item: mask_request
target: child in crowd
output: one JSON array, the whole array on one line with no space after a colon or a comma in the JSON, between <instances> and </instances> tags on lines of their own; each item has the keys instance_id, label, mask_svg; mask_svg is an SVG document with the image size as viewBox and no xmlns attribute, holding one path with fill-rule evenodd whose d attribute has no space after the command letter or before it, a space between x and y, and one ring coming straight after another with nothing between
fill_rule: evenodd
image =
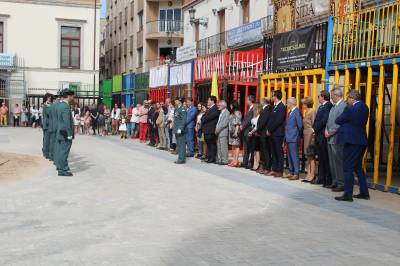
<instances>
[{"instance_id":1,"label":"child in crowd","mask_svg":"<svg viewBox=\"0 0 400 266\"><path fill-rule=\"evenodd\" d=\"M80 133L81 119L79 112L76 110L74 110L74 114L73 118L75 131L75 134L79 134Z\"/></svg>"}]
</instances>

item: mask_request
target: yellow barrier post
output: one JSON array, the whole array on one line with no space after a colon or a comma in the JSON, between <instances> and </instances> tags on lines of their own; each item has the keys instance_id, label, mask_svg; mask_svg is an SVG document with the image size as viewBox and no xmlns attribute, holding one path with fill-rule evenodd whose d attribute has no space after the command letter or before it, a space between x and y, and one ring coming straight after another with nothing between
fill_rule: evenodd
<instances>
[{"instance_id":1,"label":"yellow barrier post","mask_svg":"<svg viewBox=\"0 0 400 266\"><path fill-rule=\"evenodd\" d=\"M335 70L335 77L334 75L335 79L334 82L336 85L340 85L339 84L340 75L339 70Z\"/></svg>"},{"instance_id":2,"label":"yellow barrier post","mask_svg":"<svg viewBox=\"0 0 400 266\"><path fill-rule=\"evenodd\" d=\"M300 91L300 78L298 75L296 78L296 93L297 105L299 109L300 107L300 96L301 98L300 94L301 96Z\"/></svg>"},{"instance_id":3,"label":"yellow barrier post","mask_svg":"<svg viewBox=\"0 0 400 266\"><path fill-rule=\"evenodd\" d=\"M292 84L293 86L292 82L292 78L290 76L288 79L288 97L292 97L292 91L293 89Z\"/></svg>"},{"instance_id":4,"label":"yellow barrier post","mask_svg":"<svg viewBox=\"0 0 400 266\"><path fill-rule=\"evenodd\" d=\"M304 79L305 79L304 84L304 97L307 97L309 94L309 85L308 76L305 76Z\"/></svg>"},{"instance_id":5,"label":"yellow barrier post","mask_svg":"<svg viewBox=\"0 0 400 266\"><path fill-rule=\"evenodd\" d=\"M317 99L317 76L315 75L313 75L313 85L312 89L313 87L312 95L314 103L313 108L315 111L316 109L317 103L316 105Z\"/></svg>"},{"instance_id":6,"label":"yellow barrier post","mask_svg":"<svg viewBox=\"0 0 400 266\"><path fill-rule=\"evenodd\" d=\"M358 66L356 68L355 86L355 88L358 92L360 89L360 70Z\"/></svg>"},{"instance_id":7,"label":"yellow barrier post","mask_svg":"<svg viewBox=\"0 0 400 266\"><path fill-rule=\"evenodd\" d=\"M381 132L383 108L384 92L384 67L382 64L380 67L379 81L378 98L378 107L375 131L374 157L374 167L373 182L375 186L378 184L379 180L379 162L380 154L381 146L380 148L381 138Z\"/></svg>"},{"instance_id":8,"label":"yellow barrier post","mask_svg":"<svg viewBox=\"0 0 400 266\"><path fill-rule=\"evenodd\" d=\"M283 77L281 80L281 87L282 97L282 101L285 105L286 101L286 96L285 85L285 81Z\"/></svg>"},{"instance_id":9,"label":"yellow barrier post","mask_svg":"<svg viewBox=\"0 0 400 266\"><path fill-rule=\"evenodd\" d=\"M272 80L268 79L267 84L267 95L268 99L271 99L271 81Z\"/></svg>"},{"instance_id":10,"label":"yellow barrier post","mask_svg":"<svg viewBox=\"0 0 400 266\"><path fill-rule=\"evenodd\" d=\"M393 72L392 89L391 87L392 92L391 99L392 99L391 106L390 123L391 125L389 137L389 148L388 153L387 172L385 188L385 191L387 191L392 182L392 176L394 151L395 139L396 117L397 100L398 86L398 65L394 63L393 68Z\"/></svg>"},{"instance_id":11,"label":"yellow barrier post","mask_svg":"<svg viewBox=\"0 0 400 266\"><path fill-rule=\"evenodd\" d=\"M372 89L372 67L370 66L368 66L367 80L366 95L366 105L368 106L369 112L371 107ZM363 167L364 171L366 170L366 166L367 152L369 151L366 151L364 155L363 162ZM369 135L369 126L370 120L369 118L367 122L366 128L367 138Z\"/></svg>"},{"instance_id":12,"label":"yellow barrier post","mask_svg":"<svg viewBox=\"0 0 400 266\"><path fill-rule=\"evenodd\" d=\"M263 101L265 97L265 86L264 79L260 77L260 103L263 103Z\"/></svg>"},{"instance_id":13,"label":"yellow barrier post","mask_svg":"<svg viewBox=\"0 0 400 266\"><path fill-rule=\"evenodd\" d=\"M350 75L349 70L346 66L345 73L345 82L344 93L343 91L345 98L347 95L347 93L349 88L350 80Z\"/></svg>"}]
</instances>

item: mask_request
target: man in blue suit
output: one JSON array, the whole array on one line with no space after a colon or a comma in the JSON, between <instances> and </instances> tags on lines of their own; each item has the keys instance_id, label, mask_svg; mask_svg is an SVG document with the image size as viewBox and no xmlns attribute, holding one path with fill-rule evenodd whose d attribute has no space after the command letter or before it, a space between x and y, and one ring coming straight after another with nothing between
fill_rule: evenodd
<instances>
[{"instance_id":1,"label":"man in blue suit","mask_svg":"<svg viewBox=\"0 0 400 266\"><path fill-rule=\"evenodd\" d=\"M286 177L290 180L299 180L299 148L298 146L300 137L300 133L302 130L303 124L299 109L296 106L296 98L290 97L287 101L287 105L290 110L286 121L285 130L285 138L287 145L288 150L289 172L289 176Z\"/></svg>"},{"instance_id":2,"label":"man in blue suit","mask_svg":"<svg viewBox=\"0 0 400 266\"><path fill-rule=\"evenodd\" d=\"M320 105L317 112L315 120L314 119L313 129L315 136L316 147L318 158L318 177L314 183L315 184L323 184L324 187L330 186L332 182L330 172L327 141L325 137L325 132L326 126L329 116L330 111L332 107L332 103L330 101L330 93L327 91L321 91L319 98Z\"/></svg>"},{"instance_id":3,"label":"man in blue suit","mask_svg":"<svg viewBox=\"0 0 400 266\"><path fill-rule=\"evenodd\" d=\"M272 98L274 105L267 127L267 136L271 137L271 141L272 163L272 171L266 174L269 176L279 177L283 177L284 157L283 147L283 143L285 132L286 108L282 101L282 92L278 90L273 92Z\"/></svg>"},{"instance_id":4,"label":"man in blue suit","mask_svg":"<svg viewBox=\"0 0 400 266\"><path fill-rule=\"evenodd\" d=\"M186 135L187 151L186 157L194 157L194 134L196 122L196 117L197 113L196 109L193 104L193 100L189 97L186 101L187 109L186 131Z\"/></svg>"},{"instance_id":5,"label":"man in blue suit","mask_svg":"<svg viewBox=\"0 0 400 266\"><path fill-rule=\"evenodd\" d=\"M359 92L355 90L350 90L347 95L347 106L342 114L335 121L340 127L337 134L337 143L344 145L343 170L344 168L344 194L339 197L335 197L335 200L342 201L353 201L354 171L357 175L360 188L360 192L358 195L354 195L354 198L369 200L370 198L365 174L362 168L362 159L366 149L367 145L366 125L369 117L369 108L361 101L361 97Z\"/></svg>"}]
</instances>

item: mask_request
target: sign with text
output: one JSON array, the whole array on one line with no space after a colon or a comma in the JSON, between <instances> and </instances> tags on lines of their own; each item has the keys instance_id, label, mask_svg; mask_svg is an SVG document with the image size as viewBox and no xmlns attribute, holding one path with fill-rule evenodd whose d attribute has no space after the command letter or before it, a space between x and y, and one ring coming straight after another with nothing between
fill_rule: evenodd
<instances>
[{"instance_id":1,"label":"sign with text","mask_svg":"<svg viewBox=\"0 0 400 266\"><path fill-rule=\"evenodd\" d=\"M329 5L332 0L296 0L296 21L298 21L312 19L315 17L318 17L323 15L328 16L330 11Z\"/></svg>"},{"instance_id":2,"label":"sign with text","mask_svg":"<svg viewBox=\"0 0 400 266\"><path fill-rule=\"evenodd\" d=\"M245 45L262 41L262 33L261 20L257 20L257 21L252 22L230 30L227 33L227 46L230 47L239 47Z\"/></svg>"},{"instance_id":3,"label":"sign with text","mask_svg":"<svg viewBox=\"0 0 400 266\"><path fill-rule=\"evenodd\" d=\"M178 62L182 62L191 60L197 57L196 48L196 44L194 43L192 44L187 45L177 48L176 55L176 61Z\"/></svg>"},{"instance_id":4,"label":"sign with text","mask_svg":"<svg viewBox=\"0 0 400 266\"><path fill-rule=\"evenodd\" d=\"M10 54L0 53L0 69L2 68L11 67L15 66L15 56L14 54Z\"/></svg>"},{"instance_id":5,"label":"sign with text","mask_svg":"<svg viewBox=\"0 0 400 266\"><path fill-rule=\"evenodd\" d=\"M296 28L295 13L296 1L294 0L274 0L274 28L276 33L281 33L290 31Z\"/></svg>"},{"instance_id":6,"label":"sign with text","mask_svg":"<svg viewBox=\"0 0 400 266\"><path fill-rule=\"evenodd\" d=\"M295 68L313 64L315 49L314 44L315 46L316 26L311 26L285 33L277 34L274 36L273 51L273 65L274 71L281 71Z\"/></svg>"}]
</instances>

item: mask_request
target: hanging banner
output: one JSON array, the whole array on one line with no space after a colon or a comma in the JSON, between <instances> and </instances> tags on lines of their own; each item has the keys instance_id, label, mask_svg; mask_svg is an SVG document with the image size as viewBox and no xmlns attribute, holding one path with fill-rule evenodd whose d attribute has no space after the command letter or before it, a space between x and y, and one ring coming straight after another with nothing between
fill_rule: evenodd
<instances>
[{"instance_id":1,"label":"hanging banner","mask_svg":"<svg viewBox=\"0 0 400 266\"><path fill-rule=\"evenodd\" d=\"M296 22L301 21L315 19L313 18L323 16L327 17L329 15L330 9L329 7L332 0L296 0Z\"/></svg>"},{"instance_id":2,"label":"hanging banner","mask_svg":"<svg viewBox=\"0 0 400 266\"><path fill-rule=\"evenodd\" d=\"M187 45L177 48L176 55L176 61L178 62L182 62L191 60L197 57L196 48L196 43L192 43L194 44Z\"/></svg>"},{"instance_id":3,"label":"hanging banner","mask_svg":"<svg viewBox=\"0 0 400 266\"><path fill-rule=\"evenodd\" d=\"M294 0L274 0L274 25L275 33L281 33L290 31L296 28L296 1Z\"/></svg>"},{"instance_id":4,"label":"hanging banner","mask_svg":"<svg viewBox=\"0 0 400 266\"><path fill-rule=\"evenodd\" d=\"M313 64L314 57L315 51L315 46L316 26L312 26L303 28L286 33L277 34L274 36L273 49L273 67L275 72L284 71L298 67L302 67Z\"/></svg>"},{"instance_id":5,"label":"hanging banner","mask_svg":"<svg viewBox=\"0 0 400 266\"><path fill-rule=\"evenodd\" d=\"M227 46L230 48L235 47L239 47L245 45L254 43L261 42L263 37L262 34L261 20L257 20L257 21L252 22L230 30L227 33Z\"/></svg>"},{"instance_id":6,"label":"hanging banner","mask_svg":"<svg viewBox=\"0 0 400 266\"><path fill-rule=\"evenodd\" d=\"M170 71L170 86L180 85L185 84L189 84L191 83L192 75L192 63L186 63L181 65L171 66Z\"/></svg>"},{"instance_id":7,"label":"hanging banner","mask_svg":"<svg viewBox=\"0 0 400 266\"><path fill-rule=\"evenodd\" d=\"M337 16L341 17L346 16L354 12L359 10L361 5L359 0L330 0L330 12L332 16Z\"/></svg>"},{"instance_id":8,"label":"hanging banner","mask_svg":"<svg viewBox=\"0 0 400 266\"><path fill-rule=\"evenodd\" d=\"M154 67L150 69L149 86L151 88L155 88L165 86L169 85L168 84L168 65L164 65L160 66Z\"/></svg>"}]
</instances>

